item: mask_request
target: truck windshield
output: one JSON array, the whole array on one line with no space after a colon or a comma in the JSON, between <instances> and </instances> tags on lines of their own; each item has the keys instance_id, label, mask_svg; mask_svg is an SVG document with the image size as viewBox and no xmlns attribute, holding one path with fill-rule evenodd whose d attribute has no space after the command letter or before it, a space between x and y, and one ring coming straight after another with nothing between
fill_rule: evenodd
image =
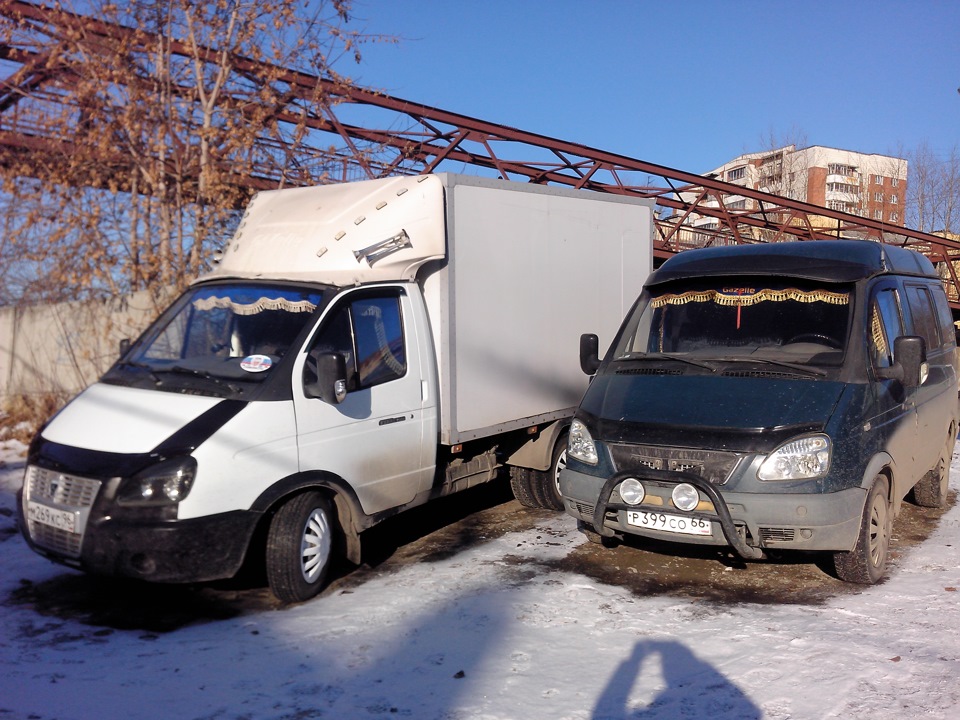
<instances>
[{"instance_id":1,"label":"truck windshield","mask_svg":"<svg viewBox=\"0 0 960 720\"><path fill-rule=\"evenodd\" d=\"M674 284L668 289L655 288L634 312L615 351L615 359L624 360L654 355L677 354L708 359L767 359L809 364L840 364L847 338L852 292L849 287L815 286L800 282L771 282L767 280L749 283L725 281L678 286Z\"/></svg>"},{"instance_id":2,"label":"truck windshield","mask_svg":"<svg viewBox=\"0 0 960 720\"><path fill-rule=\"evenodd\" d=\"M188 290L144 335L139 344L117 365L155 374L171 373L215 380L260 381L283 358L322 301L323 292L312 287L249 284L220 284Z\"/></svg>"}]
</instances>

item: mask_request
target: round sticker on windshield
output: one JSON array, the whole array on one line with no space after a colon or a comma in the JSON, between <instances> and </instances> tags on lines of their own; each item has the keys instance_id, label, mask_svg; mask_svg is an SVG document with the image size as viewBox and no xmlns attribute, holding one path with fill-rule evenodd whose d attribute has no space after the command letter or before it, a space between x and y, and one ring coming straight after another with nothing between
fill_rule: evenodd
<instances>
[{"instance_id":1,"label":"round sticker on windshield","mask_svg":"<svg viewBox=\"0 0 960 720\"><path fill-rule=\"evenodd\" d=\"M239 366L244 370L253 373L263 372L271 368L273 361L269 356L257 354L244 357Z\"/></svg>"}]
</instances>

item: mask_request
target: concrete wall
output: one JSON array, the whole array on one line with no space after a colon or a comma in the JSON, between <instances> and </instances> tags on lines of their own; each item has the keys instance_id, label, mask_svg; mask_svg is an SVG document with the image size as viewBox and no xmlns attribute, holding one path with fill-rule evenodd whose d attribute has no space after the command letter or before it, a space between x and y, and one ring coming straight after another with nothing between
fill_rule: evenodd
<instances>
[{"instance_id":1,"label":"concrete wall","mask_svg":"<svg viewBox=\"0 0 960 720\"><path fill-rule=\"evenodd\" d=\"M72 396L97 379L117 358L120 340L124 338L134 339L162 310L147 291L106 301L0 308L0 402L5 403L10 397L54 393Z\"/></svg>"}]
</instances>

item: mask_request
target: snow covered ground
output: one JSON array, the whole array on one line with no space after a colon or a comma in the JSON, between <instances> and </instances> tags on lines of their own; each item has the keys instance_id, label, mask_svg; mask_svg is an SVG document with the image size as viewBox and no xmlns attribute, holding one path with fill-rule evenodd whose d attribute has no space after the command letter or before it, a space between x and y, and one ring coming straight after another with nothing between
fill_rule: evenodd
<instances>
[{"instance_id":1,"label":"snow covered ground","mask_svg":"<svg viewBox=\"0 0 960 720\"><path fill-rule=\"evenodd\" d=\"M584 542L569 517L545 515L533 529L505 534L433 562L408 565L297 607L264 609L221 618L205 616L163 631L68 619L45 606L17 600L25 587L70 588L74 573L32 554L15 530L15 492L21 482L23 446L7 442L0 453L0 720L188 718L319 718L512 719L769 718L774 720L836 718L956 718L960 712L960 563L960 505L949 509L928 539L905 552L882 585L838 594L816 604L719 604L709 600L665 595L646 597L572 573L547 568ZM954 456L954 478L960 478L960 465Z\"/></svg>"}]
</instances>

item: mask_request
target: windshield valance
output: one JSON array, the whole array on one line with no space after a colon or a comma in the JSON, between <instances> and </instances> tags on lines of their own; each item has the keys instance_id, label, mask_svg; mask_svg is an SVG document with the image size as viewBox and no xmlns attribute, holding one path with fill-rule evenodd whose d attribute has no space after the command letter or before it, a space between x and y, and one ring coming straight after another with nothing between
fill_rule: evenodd
<instances>
[{"instance_id":1,"label":"windshield valance","mask_svg":"<svg viewBox=\"0 0 960 720\"><path fill-rule=\"evenodd\" d=\"M676 283L647 297L647 301L640 304L629 322L615 352L616 359L628 359L646 355L667 354L689 354L704 358L782 357L791 361L832 364L841 361L847 338L853 292L848 287L759 279L739 283L721 282Z\"/></svg>"},{"instance_id":2,"label":"windshield valance","mask_svg":"<svg viewBox=\"0 0 960 720\"><path fill-rule=\"evenodd\" d=\"M702 303L711 302L720 305L746 307L761 302L781 302L789 300L802 303L822 302L835 305L845 305L849 303L849 294L844 292L834 292L823 290L804 291L797 288L773 289L768 288L760 289L752 287L726 287L721 289L698 290L679 293L670 293L653 298L650 304L652 308L659 308L668 305L682 305L692 302Z\"/></svg>"}]
</instances>

